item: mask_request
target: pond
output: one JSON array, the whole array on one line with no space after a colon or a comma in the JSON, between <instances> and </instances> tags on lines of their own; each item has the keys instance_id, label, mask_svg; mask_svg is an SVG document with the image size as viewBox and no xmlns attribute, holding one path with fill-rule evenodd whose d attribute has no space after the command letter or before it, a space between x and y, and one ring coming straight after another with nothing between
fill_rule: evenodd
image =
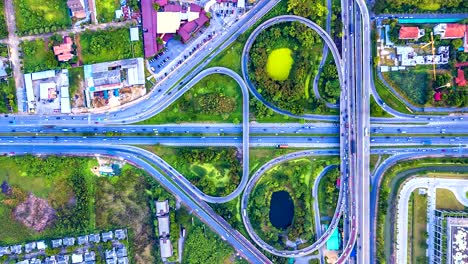
<instances>
[{"instance_id":1,"label":"pond","mask_svg":"<svg viewBox=\"0 0 468 264\"><path fill-rule=\"evenodd\" d=\"M271 198L270 205L270 210L269 214L270 220L273 226L279 229L285 229L291 225L293 220L294 212L294 205L293 201L291 197L287 191L279 191L273 193Z\"/></svg>"}]
</instances>

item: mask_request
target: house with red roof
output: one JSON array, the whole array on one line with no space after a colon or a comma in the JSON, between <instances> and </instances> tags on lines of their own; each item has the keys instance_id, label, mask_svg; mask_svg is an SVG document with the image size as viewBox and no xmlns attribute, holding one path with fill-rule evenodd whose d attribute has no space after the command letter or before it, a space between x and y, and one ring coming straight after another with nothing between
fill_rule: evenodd
<instances>
[{"instance_id":1,"label":"house with red roof","mask_svg":"<svg viewBox=\"0 0 468 264\"><path fill-rule=\"evenodd\" d=\"M424 36L425 32L424 29L420 29L417 27L411 27L403 26L400 28L399 35L399 39L411 39L416 40L423 36Z\"/></svg>"},{"instance_id":2,"label":"house with red roof","mask_svg":"<svg viewBox=\"0 0 468 264\"><path fill-rule=\"evenodd\" d=\"M466 86L467 84L467 82L466 82L463 69L459 68L457 70L457 78L456 76L455 81L457 85L458 86Z\"/></svg>"},{"instance_id":3,"label":"house with red roof","mask_svg":"<svg viewBox=\"0 0 468 264\"><path fill-rule=\"evenodd\" d=\"M73 49L72 47L73 43L72 39L68 36L67 36L65 37L64 38L63 43L55 46L53 46L54 55L56 55L59 61L64 62L69 61L74 56L72 53Z\"/></svg>"},{"instance_id":4,"label":"house with red roof","mask_svg":"<svg viewBox=\"0 0 468 264\"><path fill-rule=\"evenodd\" d=\"M465 35L467 28L467 26L462 24L439 24L434 27L434 34L436 35L440 35L441 39L452 39L463 38Z\"/></svg>"}]
</instances>

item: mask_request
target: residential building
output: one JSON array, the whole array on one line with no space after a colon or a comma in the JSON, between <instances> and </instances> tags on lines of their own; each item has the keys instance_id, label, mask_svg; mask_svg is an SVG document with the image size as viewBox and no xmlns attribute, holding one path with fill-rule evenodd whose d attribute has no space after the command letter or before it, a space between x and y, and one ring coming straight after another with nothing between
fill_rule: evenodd
<instances>
[{"instance_id":1,"label":"residential building","mask_svg":"<svg viewBox=\"0 0 468 264\"><path fill-rule=\"evenodd\" d=\"M62 239L56 239L51 241L52 244L52 248L57 248L62 246Z\"/></svg>"},{"instance_id":2,"label":"residential building","mask_svg":"<svg viewBox=\"0 0 468 264\"><path fill-rule=\"evenodd\" d=\"M32 252L32 251L36 250L36 242L29 242L31 243L26 243L25 246L25 252L28 253Z\"/></svg>"},{"instance_id":3,"label":"residential building","mask_svg":"<svg viewBox=\"0 0 468 264\"><path fill-rule=\"evenodd\" d=\"M89 242L94 243L99 243L100 241L100 235L99 233L97 234L92 234L88 235L88 238Z\"/></svg>"},{"instance_id":4,"label":"residential building","mask_svg":"<svg viewBox=\"0 0 468 264\"><path fill-rule=\"evenodd\" d=\"M17 254L15 255L22 254L22 245L12 245L14 246L10 246L11 252L11 254Z\"/></svg>"},{"instance_id":5,"label":"residential building","mask_svg":"<svg viewBox=\"0 0 468 264\"><path fill-rule=\"evenodd\" d=\"M162 237L168 237L170 232L170 220L168 215L164 216L158 217L158 226L159 236Z\"/></svg>"},{"instance_id":6,"label":"residential building","mask_svg":"<svg viewBox=\"0 0 468 264\"><path fill-rule=\"evenodd\" d=\"M127 256L127 250L125 246L123 245L119 246L121 247L117 247L116 251L116 255L118 258L122 258Z\"/></svg>"},{"instance_id":7,"label":"residential building","mask_svg":"<svg viewBox=\"0 0 468 264\"><path fill-rule=\"evenodd\" d=\"M10 254L10 251L8 246L4 247L0 247L0 257L2 257L2 256Z\"/></svg>"},{"instance_id":8,"label":"residential building","mask_svg":"<svg viewBox=\"0 0 468 264\"><path fill-rule=\"evenodd\" d=\"M70 260L70 256L68 255L58 255L57 258L57 264L68 264Z\"/></svg>"},{"instance_id":9,"label":"residential building","mask_svg":"<svg viewBox=\"0 0 468 264\"><path fill-rule=\"evenodd\" d=\"M80 253L74 253L74 255L73 253L71 257L72 261L72 264L78 263L82 263L83 261L83 255Z\"/></svg>"},{"instance_id":10,"label":"residential building","mask_svg":"<svg viewBox=\"0 0 468 264\"><path fill-rule=\"evenodd\" d=\"M84 254L84 261L86 262L95 261L96 257L95 256L95 252L93 251L86 251Z\"/></svg>"},{"instance_id":11,"label":"residential building","mask_svg":"<svg viewBox=\"0 0 468 264\"><path fill-rule=\"evenodd\" d=\"M33 258L29 260L29 264L42 264L41 260L36 258Z\"/></svg>"},{"instance_id":12,"label":"residential building","mask_svg":"<svg viewBox=\"0 0 468 264\"><path fill-rule=\"evenodd\" d=\"M436 56L431 55L421 56L416 53L413 47L409 46L396 46L396 53L401 66L413 66L420 65L443 64L447 64L449 60L449 46L442 46L438 47Z\"/></svg>"},{"instance_id":13,"label":"residential building","mask_svg":"<svg viewBox=\"0 0 468 264\"><path fill-rule=\"evenodd\" d=\"M173 252L172 244L168 238L160 238L160 245L161 257L164 258L168 258L172 256Z\"/></svg>"},{"instance_id":14,"label":"residential building","mask_svg":"<svg viewBox=\"0 0 468 264\"><path fill-rule=\"evenodd\" d=\"M103 232L101 235L102 237L102 241L105 242L109 241L113 239L113 232L111 231L107 232Z\"/></svg>"},{"instance_id":15,"label":"residential building","mask_svg":"<svg viewBox=\"0 0 468 264\"><path fill-rule=\"evenodd\" d=\"M455 81L457 85L458 86L466 86L467 84L464 74L464 70L460 68L458 68L457 71L457 78L456 76Z\"/></svg>"},{"instance_id":16,"label":"residential building","mask_svg":"<svg viewBox=\"0 0 468 264\"><path fill-rule=\"evenodd\" d=\"M82 236L77 237L78 245L83 245L88 243L88 236L86 235Z\"/></svg>"},{"instance_id":17,"label":"residential building","mask_svg":"<svg viewBox=\"0 0 468 264\"><path fill-rule=\"evenodd\" d=\"M400 28L399 35L399 39L403 39L410 40L408 39L417 40L425 34L425 30L424 29L420 29L417 27L411 27L403 26Z\"/></svg>"},{"instance_id":18,"label":"residential building","mask_svg":"<svg viewBox=\"0 0 468 264\"><path fill-rule=\"evenodd\" d=\"M39 241L35 244L37 245L37 250L45 250L47 248L47 244L46 246L45 241Z\"/></svg>"},{"instance_id":19,"label":"residential building","mask_svg":"<svg viewBox=\"0 0 468 264\"><path fill-rule=\"evenodd\" d=\"M65 36L63 40L63 43L55 46L53 46L54 55L56 55L58 60L59 61L64 62L68 61L73 58L74 55L72 54L73 48L72 49L73 42L70 36Z\"/></svg>"},{"instance_id":20,"label":"residential building","mask_svg":"<svg viewBox=\"0 0 468 264\"><path fill-rule=\"evenodd\" d=\"M112 250L106 250L105 253L106 259L115 259L116 257L116 255L115 248L112 248Z\"/></svg>"},{"instance_id":21,"label":"residential building","mask_svg":"<svg viewBox=\"0 0 468 264\"><path fill-rule=\"evenodd\" d=\"M168 200L164 200L166 201L155 201L156 211L156 215L157 217L161 216L166 215L169 213L169 207Z\"/></svg>"},{"instance_id":22,"label":"residential building","mask_svg":"<svg viewBox=\"0 0 468 264\"><path fill-rule=\"evenodd\" d=\"M115 238L118 240L122 240L126 238L126 230L122 229L117 229L119 230L115 230Z\"/></svg>"},{"instance_id":23,"label":"residential building","mask_svg":"<svg viewBox=\"0 0 468 264\"><path fill-rule=\"evenodd\" d=\"M433 29L435 35L440 35L441 39L452 39L463 38L465 35L467 28L467 26L462 24L437 24Z\"/></svg>"},{"instance_id":24,"label":"residential building","mask_svg":"<svg viewBox=\"0 0 468 264\"><path fill-rule=\"evenodd\" d=\"M73 246L75 243L75 238L73 237L67 237L63 238L63 245L66 246Z\"/></svg>"},{"instance_id":25,"label":"residential building","mask_svg":"<svg viewBox=\"0 0 468 264\"><path fill-rule=\"evenodd\" d=\"M80 19L82 19L86 17L85 6L84 0L67 0L67 5L73 17Z\"/></svg>"},{"instance_id":26,"label":"residential building","mask_svg":"<svg viewBox=\"0 0 468 264\"><path fill-rule=\"evenodd\" d=\"M121 257L123 258L118 258L117 260L117 264L127 264L129 263L128 258L129 257Z\"/></svg>"}]
</instances>

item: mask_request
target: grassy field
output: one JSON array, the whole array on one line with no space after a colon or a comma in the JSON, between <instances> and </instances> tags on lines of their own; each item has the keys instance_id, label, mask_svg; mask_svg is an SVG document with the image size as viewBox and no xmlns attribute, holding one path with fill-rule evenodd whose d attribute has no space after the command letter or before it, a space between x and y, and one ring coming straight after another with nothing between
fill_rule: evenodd
<instances>
[{"instance_id":1,"label":"grassy field","mask_svg":"<svg viewBox=\"0 0 468 264\"><path fill-rule=\"evenodd\" d=\"M454 211L458 210L463 211L466 209L465 206L458 201L452 191L445 189L438 188L437 190L436 188L436 208L442 210L454 210Z\"/></svg>"},{"instance_id":2,"label":"grassy field","mask_svg":"<svg viewBox=\"0 0 468 264\"><path fill-rule=\"evenodd\" d=\"M419 195L419 191L415 190L413 193L412 205L412 212L410 212L412 215L412 225L411 229L412 233L412 244L411 242L412 248L412 263L424 263L420 261L426 257L427 242L426 244L427 232L427 227L426 229L427 221L427 195Z\"/></svg>"},{"instance_id":3,"label":"grassy field","mask_svg":"<svg viewBox=\"0 0 468 264\"><path fill-rule=\"evenodd\" d=\"M429 84L429 79L430 77L427 71L423 70L418 71L407 71L389 72L383 73L384 78L398 91L406 98L412 103L418 105L424 105L426 102Z\"/></svg>"},{"instance_id":4,"label":"grassy field","mask_svg":"<svg viewBox=\"0 0 468 264\"><path fill-rule=\"evenodd\" d=\"M24 72L28 73L46 70L54 69L58 68L58 62L52 50L46 42L42 39L37 39L33 41L26 41L21 43L21 48L23 52L23 64Z\"/></svg>"},{"instance_id":5,"label":"grassy field","mask_svg":"<svg viewBox=\"0 0 468 264\"><path fill-rule=\"evenodd\" d=\"M14 0L15 8L17 28L20 34L24 35L27 34L35 34L51 32L71 26L71 20L68 14L67 2L63 0Z\"/></svg>"},{"instance_id":6,"label":"grassy field","mask_svg":"<svg viewBox=\"0 0 468 264\"><path fill-rule=\"evenodd\" d=\"M81 53L82 59L84 64L90 64L109 61L139 57L143 57L143 48L142 41L131 42L129 30L128 28L110 28L112 29L97 31L85 31L80 35Z\"/></svg>"},{"instance_id":7,"label":"grassy field","mask_svg":"<svg viewBox=\"0 0 468 264\"><path fill-rule=\"evenodd\" d=\"M69 169L71 164L76 167L82 166L84 168L93 166L95 163L88 159L76 159L63 164L48 164L48 162L59 162L63 159L58 158L41 161L32 157L27 159L2 157L0 159L0 182L6 181L13 189L15 194L11 197L4 194L0 193L0 208L2 221L0 221L0 243L14 243L46 237L52 237L63 234L65 228L55 224L40 233L28 228L24 226L13 218L12 213L15 204L19 204L25 198L27 193L31 193L35 196L41 198L46 199L54 209L59 210L65 206L73 196L73 187L68 184L69 179L74 171ZM82 171L83 177L89 177L91 173L90 171ZM38 165L44 166L44 168L38 169ZM85 230L75 230L78 232ZM94 185L90 182L90 186Z\"/></svg>"},{"instance_id":8,"label":"grassy field","mask_svg":"<svg viewBox=\"0 0 468 264\"><path fill-rule=\"evenodd\" d=\"M377 92L387 105L396 110L402 113L412 114L411 113L413 112L411 112L407 109L405 104L388 89L380 80L376 75L374 70L374 81Z\"/></svg>"},{"instance_id":9,"label":"grassy field","mask_svg":"<svg viewBox=\"0 0 468 264\"><path fill-rule=\"evenodd\" d=\"M16 97L16 90L15 83L14 79L11 77L5 81L1 81L0 84L0 113L6 113L10 112L7 106L7 104L9 104L14 112L17 112L18 109Z\"/></svg>"},{"instance_id":10,"label":"grassy field","mask_svg":"<svg viewBox=\"0 0 468 264\"><path fill-rule=\"evenodd\" d=\"M70 68L69 71L69 77L70 89L69 93L71 98L74 97L75 94L78 90L80 86L80 85L83 81L84 76L83 67L76 67L74 68Z\"/></svg>"},{"instance_id":11,"label":"grassy field","mask_svg":"<svg viewBox=\"0 0 468 264\"><path fill-rule=\"evenodd\" d=\"M241 69L241 56L244 45L244 41L241 41L237 39L237 40L222 52L215 57L208 65L207 68L216 66L229 68L241 75L242 74Z\"/></svg>"},{"instance_id":12,"label":"grassy field","mask_svg":"<svg viewBox=\"0 0 468 264\"><path fill-rule=\"evenodd\" d=\"M291 55L292 51L288 48L280 48L272 51L268 56L267 65L267 71L271 78L275 80L280 80L280 81L288 79L289 74L291 70L294 61Z\"/></svg>"},{"instance_id":13,"label":"grassy field","mask_svg":"<svg viewBox=\"0 0 468 264\"><path fill-rule=\"evenodd\" d=\"M124 165L119 176L111 177L96 177L89 169L97 165L96 159L86 158L74 158L50 157L42 159L30 156L26 157L0 157L0 182L6 181L13 190L13 195L7 195L0 192L0 244L10 244L42 239L49 239L69 235L77 235L85 233L127 227L129 232L130 249L129 254L132 263L159 263L159 258L155 258L156 252L153 247L154 243L153 216L150 209L150 202L166 192L150 177L140 170L128 165ZM37 232L24 226L13 218L12 212L16 204L21 203L28 193L46 200L57 212L56 221L42 232ZM81 196L79 190L86 194L86 200ZM78 183L74 180L82 178L84 182Z\"/></svg>"},{"instance_id":14,"label":"grassy field","mask_svg":"<svg viewBox=\"0 0 468 264\"><path fill-rule=\"evenodd\" d=\"M145 146L144 148L158 155L166 161L202 191L210 195L220 196L228 194L234 190L240 180L241 175L240 162L235 156L238 154L234 148L213 147L207 148L179 148L156 145L152 146Z\"/></svg>"},{"instance_id":15,"label":"grassy field","mask_svg":"<svg viewBox=\"0 0 468 264\"><path fill-rule=\"evenodd\" d=\"M306 149L294 148L281 149L277 148L270 148L264 147L266 148L250 148L249 153L249 157L250 159L249 164L250 170L249 168L250 174L251 174L255 172L257 170L263 165L269 161L279 156L281 156L289 153L298 151Z\"/></svg>"},{"instance_id":16,"label":"grassy field","mask_svg":"<svg viewBox=\"0 0 468 264\"><path fill-rule=\"evenodd\" d=\"M120 1L118 0L96 0L97 18L98 22L100 23L111 22L115 17L115 10L120 8Z\"/></svg>"},{"instance_id":17,"label":"grassy field","mask_svg":"<svg viewBox=\"0 0 468 264\"><path fill-rule=\"evenodd\" d=\"M207 122L238 123L242 122L242 94L239 86L235 80L225 75L218 74L214 74L204 78L195 85L180 98L162 112L154 116L147 120L140 122L143 124L156 124L171 123L194 122Z\"/></svg>"}]
</instances>

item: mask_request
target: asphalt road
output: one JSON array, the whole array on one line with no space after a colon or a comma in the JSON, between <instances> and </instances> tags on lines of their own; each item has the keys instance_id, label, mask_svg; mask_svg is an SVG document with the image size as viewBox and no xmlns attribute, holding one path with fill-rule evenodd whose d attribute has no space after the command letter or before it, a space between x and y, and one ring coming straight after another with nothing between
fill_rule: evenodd
<instances>
[{"instance_id":1,"label":"asphalt road","mask_svg":"<svg viewBox=\"0 0 468 264\"><path fill-rule=\"evenodd\" d=\"M147 157L144 150L135 147L127 146L112 146L108 145L102 146L90 144L73 145L69 144L54 145L46 144L39 145L35 144L22 145L18 144L14 147L15 155L35 154L33 155L46 155L93 156L97 155L112 156L118 158L124 159L146 171L156 179L161 185L172 193L177 197L203 221L207 224L225 240L233 246L240 254L253 263L271 263L271 261L236 230L235 230L221 217L214 212L209 205L204 202L197 197L190 188L188 188L176 178L170 178L163 175L149 163L144 161ZM0 145L0 152L11 152L11 145Z\"/></svg>"}]
</instances>

